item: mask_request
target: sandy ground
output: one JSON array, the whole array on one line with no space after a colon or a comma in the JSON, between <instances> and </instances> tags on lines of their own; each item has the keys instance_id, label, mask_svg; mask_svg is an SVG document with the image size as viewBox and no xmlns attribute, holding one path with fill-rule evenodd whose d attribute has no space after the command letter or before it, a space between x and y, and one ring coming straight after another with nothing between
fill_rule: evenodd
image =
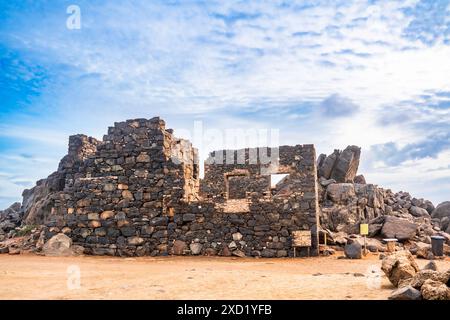
<instances>
[{"instance_id":1,"label":"sandy ground","mask_svg":"<svg viewBox=\"0 0 450 320\"><path fill-rule=\"evenodd\" d=\"M79 257L47 257L32 255L0 255L0 299L386 299L393 287L379 269L381 262L375 254L360 260L339 259L335 256L331 257L268 259L211 257L162 257L126 258L85 256ZM437 262L441 270L450 268L450 258ZM429 261L417 260L421 267ZM81 275L77 279L78 269Z\"/></svg>"}]
</instances>

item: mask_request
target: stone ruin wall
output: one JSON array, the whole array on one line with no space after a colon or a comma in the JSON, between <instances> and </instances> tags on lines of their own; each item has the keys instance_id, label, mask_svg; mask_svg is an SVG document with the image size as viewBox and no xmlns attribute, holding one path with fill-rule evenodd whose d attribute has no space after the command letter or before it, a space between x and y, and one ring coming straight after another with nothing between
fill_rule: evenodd
<instances>
[{"instance_id":1,"label":"stone ruin wall","mask_svg":"<svg viewBox=\"0 0 450 320\"><path fill-rule=\"evenodd\" d=\"M315 150L313 145L298 145L296 146L282 146L274 149L268 148L219 151L213 152L205 165L205 176L201 184L200 192L203 198L212 200L216 206L224 225L230 225L231 234L238 232L242 235L245 243L240 249L245 250L246 254L268 257L293 256L292 239L292 231L303 230L311 230L312 238L312 253L317 255L318 241L318 219L319 213L316 179L316 173ZM278 192L271 188L271 181L270 174L288 174L291 192ZM279 155L271 157L271 150L277 151ZM236 190L240 190L240 199L236 199ZM226 160L217 162L217 158ZM240 178L240 182L232 180ZM225 239L231 238L229 233Z\"/></svg>"},{"instance_id":2,"label":"stone ruin wall","mask_svg":"<svg viewBox=\"0 0 450 320\"><path fill-rule=\"evenodd\" d=\"M46 200L51 208L45 218L46 240L60 232L67 234L75 244L83 246L87 254L130 256L178 254L237 255L275 257L292 256L291 233L297 230L312 230L312 254L317 254L319 214L315 153L314 145L279 146L279 162L275 165L266 165L257 157L252 159L255 149L246 149L243 164L237 158L241 151L232 151L235 162L219 163L210 162L219 151L211 154L205 165L205 178L200 181L197 151L189 141L175 138L171 129L166 129L164 121L158 118L148 120L139 119L116 123L100 141L83 135L72 136L69 140L69 154L62 159L52 183L58 185ZM270 189L270 173L287 173L293 193ZM233 189L233 178L237 184Z\"/></svg>"}]
</instances>

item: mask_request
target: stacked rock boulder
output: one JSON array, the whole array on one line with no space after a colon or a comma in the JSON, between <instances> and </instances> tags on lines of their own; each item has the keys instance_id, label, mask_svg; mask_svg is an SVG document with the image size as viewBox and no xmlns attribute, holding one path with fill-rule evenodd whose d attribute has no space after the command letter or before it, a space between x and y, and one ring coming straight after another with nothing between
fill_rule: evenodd
<instances>
[{"instance_id":1,"label":"stacked rock boulder","mask_svg":"<svg viewBox=\"0 0 450 320\"><path fill-rule=\"evenodd\" d=\"M0 241L5 240L9 233L19 227L22 221L21 204L17 202L12 205L8 208L6 210L0 211Z\"/></svg>"},{"instance_id":2,"label":"stacked rock boulder","mask_svg":"<svg viewBox=\"0 0 450 320\"><path fill-rule=\"evenodd\" d=\"M329 233L329 237L332 243L334 238L341 239L337 243L344 244L351 239L350 235L355 235L359 233L359 224L364 223L369 223L369 237L398 239L401 245L411 246L411 251L415 253L419 252L419 256L431 258L430 251L431 236L436 235L444 236L448 245L450 245L449 223L450 219L450 202L445 202L435 208L431 201L413 197L407 192L402 191L395 193L388 189L381 188L376 185L367 183L365 177L357 174L361 153L359 148L355 146L349 146L343 151L335 150L330 156L320 155L318 159L319 199L321 211L320 218L322 228ZM446 247L448 253L450 247ZM418 250L418 246L423 249Z\"/></svg>"},{"instance_id":3,"label":"stacked rock boulder","mask_svg":"<svg viewBox=\"0 0 450 320\"><path fill-rule=\"evenodd\" d=\"M439 272L435 265L431 268L427 265L421 271L410 252L405 250L402 250L397 252L389 254L383 259L381 268L384 272L391 283L397 288L391 294L389 299L394 300L450 300L450 269L444 272Z\"/></svg>"}]
</instances>

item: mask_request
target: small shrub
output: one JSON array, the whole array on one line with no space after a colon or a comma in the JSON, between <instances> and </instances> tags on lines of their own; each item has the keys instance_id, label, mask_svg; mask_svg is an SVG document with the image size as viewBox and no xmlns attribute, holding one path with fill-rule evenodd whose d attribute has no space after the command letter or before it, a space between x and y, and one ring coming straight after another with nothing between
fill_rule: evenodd
<instances>
[{"instance_id":1,"label":"small shrub","mask_svg":"<svg viewBox=\"0 0 450 320\"><path fill-rule=\"evenodd\" d=\"M23 236L30 234L33 229L37 228L37 225L25 225L18 230L17 235L18 236L20 237Z\"/></svg>"}]
</instances>

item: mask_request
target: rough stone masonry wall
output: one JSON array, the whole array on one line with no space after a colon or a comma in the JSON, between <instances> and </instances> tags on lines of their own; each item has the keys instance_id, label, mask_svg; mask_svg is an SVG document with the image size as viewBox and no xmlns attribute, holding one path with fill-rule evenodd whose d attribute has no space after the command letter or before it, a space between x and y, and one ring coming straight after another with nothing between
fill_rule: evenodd
<instances>
[{"instance_id":1,"label":"rough stone masonry wall","mask_svg":"<svg viewBox=\"0 0 450 320\"><path fill-rule=\"evenodd\" d=\"M69 141L69 153L60 163L59 174L64 177L63 186L51 195L51 212L45 219L47 239L59 232L63 232L72 238L74 243L84 247L87 254L129 256L179 254L239 255L273 257L292 256L292 230L311 230L313 246L312 254L317 253L318 202L315 151L313 145L281 146L275 162L265 163L258 157L249 161L254 152L247 149L242 164L238 164L237 157L243 153L232 151L235 161L230 164L206 162L205 179L199 184L198 152L188 141L175 138L171 129L165 129L165 122L157 117L149 120L139 119L116 123L101 142L83 135L72 136ZM288 173L291 193L277 193L270 189L270 173ZM244 199L230 200L227 178L243 177L237 189L245 188Z\"/></svg>"},{"instance_id":2,"label":"rough stone masonry wall","mask_svg":"<svg viewBox=\"0 0 450 320\"><path fill-rule=\"evenodd\" d=\"M109 129L102 142L97 145L96 151L71 168L72 172L66 175L64 190L58 194L59 198L55 203L51 214L45 224L50 227L47 233L47 238L58 232L63 232L70 236L76 244L82 245L88 253L118 255L157 255L168 254L168 229L169 217L180 202L196 198L198 185L196 151L190 144L173 136L171 130L166 130L164 121L156 117L150 120L140 119L117 123ZM69 151L78 148L70 144Z\"/></svg>"},{"instance_id":3,"label":"rough stone masonry wall","mask_svg":"<svg viewBox=\"0 0 450 320\"><path fill-rule=\"evenodd\" d=\"M249 149L229 151L217 151L212 153L205 166L205 177L202 181L200 189L202 197L217 204L214 213L206 220L216 225L217 234L209 238L225 243L231 249L238 249L251 256L278 257L293 255L292 240L292 232L299 230L311 230L312 238L312 253L317 255L318 241L317 231L319 223L315 150L313 145L298 145L296 146L279 146L278 151L278 156L271 157L270 148L267 154L272 161L260 161L266 159L258 157L260 149ZM289 174L289 183L291 191L287 193L273 193L270 187L270 174L284 173ZM233 190L230 184L230 179L242 177L241 188L245 190L246 197L242 200L234 200ZM227 212L228 205L237 201L241 202L241 210L234 208L231 212Z\"/></svg>"}]
</instances>

